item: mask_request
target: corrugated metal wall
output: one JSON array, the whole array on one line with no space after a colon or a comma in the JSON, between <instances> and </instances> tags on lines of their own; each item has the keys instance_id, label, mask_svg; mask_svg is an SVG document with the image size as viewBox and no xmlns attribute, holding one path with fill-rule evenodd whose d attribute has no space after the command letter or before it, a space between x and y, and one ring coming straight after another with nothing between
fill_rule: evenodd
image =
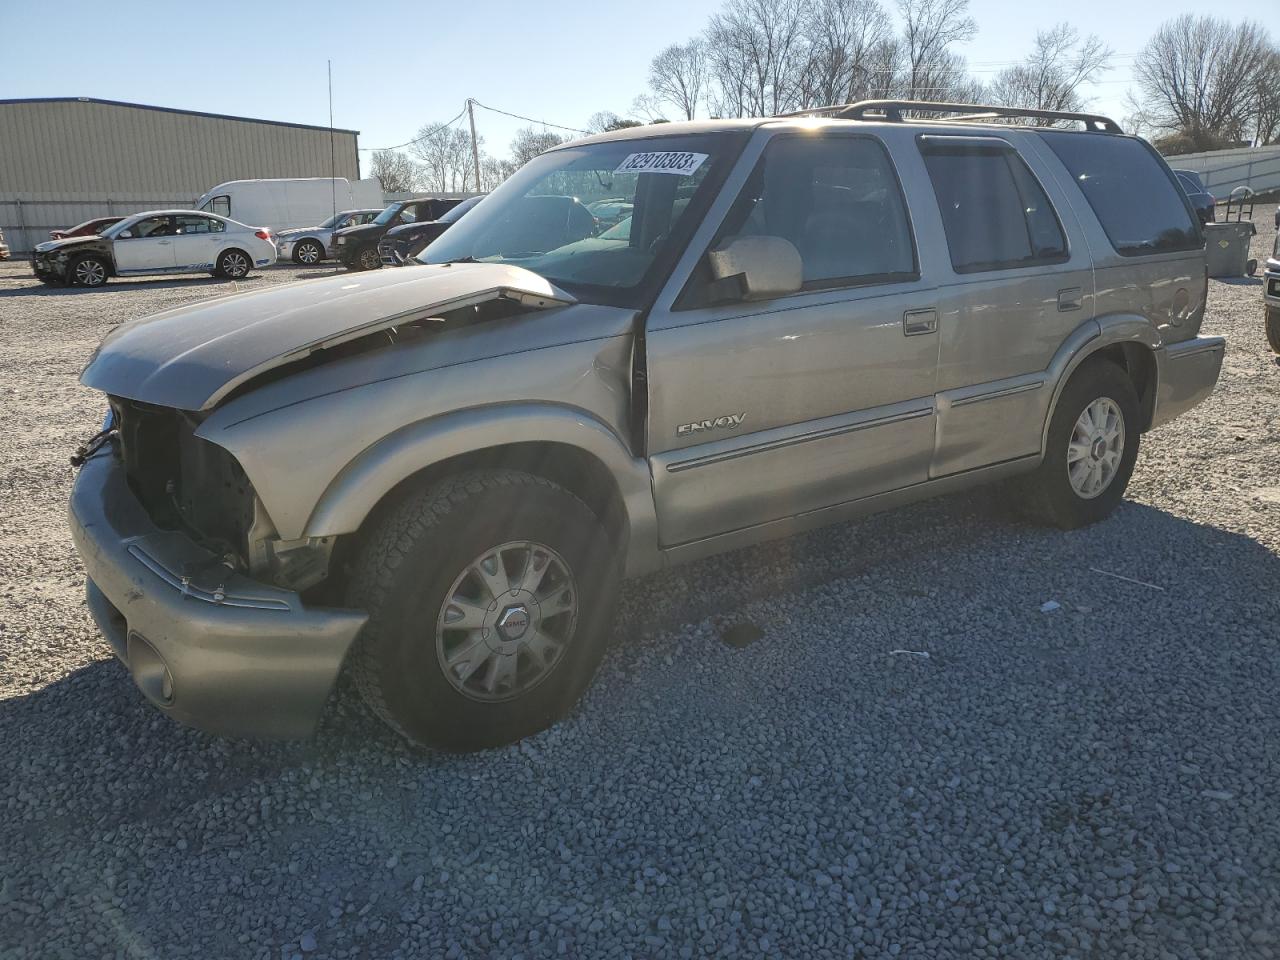
<instances>
[{"instance_id":1,"label":"corrugated metal wall","mask_svg":"<svg viewBox=\"0 0 1280 960\"><path fill-rule=\"evenodd\" d=\"M356 133L336 130L333 139L333 167L330 163L330 132L326 129L90 101L0 101L0 227L17 253L46 238L49 229L101 215L188 204L212 186L227 180L284 177L359 177Z\"/></svg>"}]
</instances>

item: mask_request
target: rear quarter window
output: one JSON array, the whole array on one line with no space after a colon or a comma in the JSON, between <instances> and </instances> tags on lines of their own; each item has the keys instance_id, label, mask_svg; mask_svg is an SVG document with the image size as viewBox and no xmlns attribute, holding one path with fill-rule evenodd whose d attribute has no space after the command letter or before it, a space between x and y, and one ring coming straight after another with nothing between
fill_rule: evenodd
<instances>
[{"instance_id":1,"label":"rear quarter window","mask_svg":"<svg viewBox=\"0 0 1280 960\"><path fill-rule=\"evenodd\" d=\"M1139 256L1200 249L1204 244L1198 224L1175 177L1145 142L1135 138L1104 134L1047 131L1039 134L1062 162L1085 197L1116 252L1124 256Z\"/></svg>"}]
</instances>

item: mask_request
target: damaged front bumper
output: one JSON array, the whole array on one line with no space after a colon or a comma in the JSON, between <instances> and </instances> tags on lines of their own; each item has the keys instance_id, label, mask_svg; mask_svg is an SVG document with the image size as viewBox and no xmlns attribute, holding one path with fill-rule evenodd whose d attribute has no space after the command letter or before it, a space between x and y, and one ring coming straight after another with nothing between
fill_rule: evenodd
<instances>
[{"instance_id":1,"label":"damaged front bumper","mask_svg":"<svg viewBox=\"0 0 1280 960\"><path fill-rule=\"evenodd\" d=\"M214 733L243 736L305 737L314 729L347 651L367 618L363 611L307 607L295 593L257 582L234 571L184 534L156 528L131 490L122 465L109 447L88 458L74 483L69 509L71 532L88 574L87 593L90 610L116 655L128 668L136 684L152 703L178 721Z\"/></svg>"}]
</instances>

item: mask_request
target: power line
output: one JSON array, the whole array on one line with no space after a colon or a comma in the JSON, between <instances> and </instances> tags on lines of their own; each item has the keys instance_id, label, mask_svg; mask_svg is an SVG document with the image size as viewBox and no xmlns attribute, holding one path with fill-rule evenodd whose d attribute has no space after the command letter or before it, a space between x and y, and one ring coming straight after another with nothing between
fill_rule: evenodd
<instances>
[{"instance_id":1,"label":"power line","mask_svg":"<svg viewBox=\"0 0 1280 960\"><path fill-rule=\"evenodd\" d=\"M551 127L581 134L589 134L589 131L558 124L548 122L544 120L532 118L488 106L473 99L474 105L493 112L517 119L547 127Z\"/></svg>"},{"instance_id":2,"label":"power line","mask_svg":"<svg viewBox=\"0 0 1280 960\"><path fill-rule=\"evenodd\" d=\"M463 117L467 112L467 107L465 103L457 115L448 122L434 126L431 133L421 136L416 137L404 143L389 147L379 147L375 148L365 147L357 148L363 152L374 152L384 150L397 150L420 142L427 139L440 129L451 127Z\"/></svg>"}]
</instances>

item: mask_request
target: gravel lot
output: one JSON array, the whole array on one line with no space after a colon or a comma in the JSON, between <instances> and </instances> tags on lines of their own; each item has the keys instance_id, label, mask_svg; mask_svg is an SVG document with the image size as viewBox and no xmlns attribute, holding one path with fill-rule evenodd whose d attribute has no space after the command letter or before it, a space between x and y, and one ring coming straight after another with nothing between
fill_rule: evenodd
<instances>
[{"instance_id":1,"label":"gravel lot","mask_svg":"<svg viewBox=\"0 0 1280 960\"><path fill-rule=\"evenodd\" d=\"M1011 520L992 493L963 495L701 563L628 585L614 643L597 683L570 720L518 746L471 757L441 756L406 748L348 696L340 697L315 741L291 745L222 740L178 727L145 704L90 623L63 513L72 473L66 458L101 420L102 402L75 379L97 341L117 322L229 289L213 280L115 282L100 292L43 290L19 263L0 266L0 470L6 502L0 526L0 957L696 957L1271 957L1280 955L1280 654L1280 369L1264 345L1259 280L1212 282L1209 331L1231 338L1221 384L1210 402L1145 439L1127 501L1109 522L1070 535ZM742 650L721 643L723 626L747 620L764 634ZM331 272L276 268L240 284L252 288ZM1259 210L1255 254L1264 258L1271 239L1272 206Z\"/></svg>"}]
</instances>

